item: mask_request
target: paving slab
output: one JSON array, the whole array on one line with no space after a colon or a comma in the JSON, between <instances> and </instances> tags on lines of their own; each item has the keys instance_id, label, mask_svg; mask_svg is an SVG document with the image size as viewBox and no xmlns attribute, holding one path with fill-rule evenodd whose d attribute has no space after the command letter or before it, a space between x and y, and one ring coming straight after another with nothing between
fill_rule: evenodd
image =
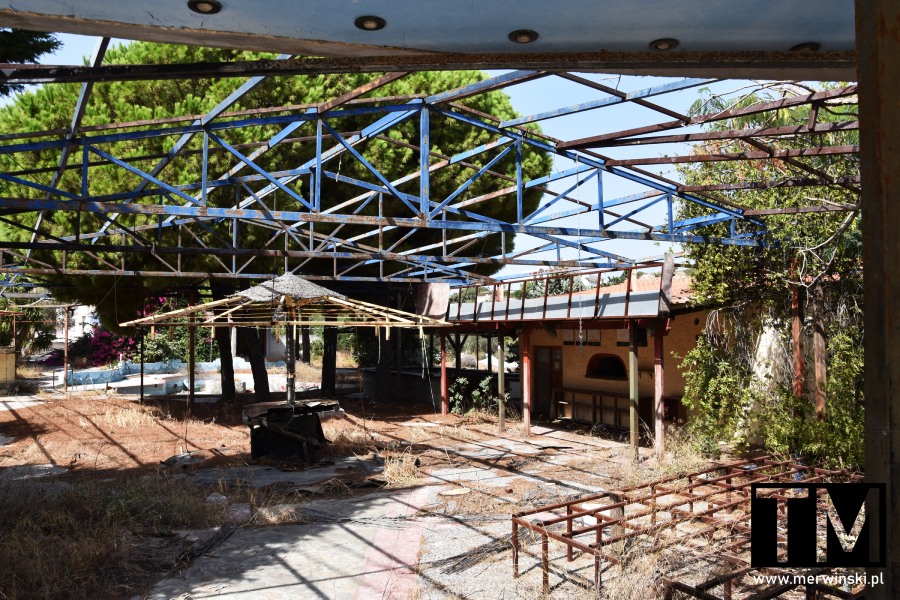
<instances>
[{"instance_id":1,"label":"paving slab","mask_svg":"<svg viewBox=\"0 0 900 600\"><path fill-rule=\"evenodd\" d=\"M0 411L16 410L42 404L44 402L30 396L21 396L17 397L4 397L0 398Z\"/></svg>"},{"instance_id":2,"label":"paving slab","mask_svg":"<svg viewBox=\"0 0 900 600\"><path fill-rule=\"evenodd\" d=\"M38 464L36 465L23 465L10 467L0 470L0 482L17 481L50 477L68 472L67 468L62 467L52 464Z\"/></svg>"},{"instance_id":3,"label":"paving slab","mask_svg":"<svg viewBox=\"0 0 900 600\"><path fill-rule=\"evenodd\" d=\"M383 463L352 457L335 457L331 464L321 465L299 470L282 470L274 467L261 465L250 465L242 467L206 469L200 469L184 476L202 485L247 485L257 488L273 485L283 484L301 487L316 485L333 478L356 472L363 475L376 474L383 471Z\"/></svg>"},{"instance_id":4,"label":"paving slab","mask_svg":"<svg viewBox=\"0 0 900 600\"><path fill-rule=\"evenodd\" d=\"M379 598L409 598L416 586L416 566L424 522L413 518L429 491L426 487L370 495L350 500L331 499L308 503L302 507L315 515L324 515L333 522L315 522L274 527L239 529L225 541L184 570L157 584L147 597L152 600L220 598L238 600L314 599L365 600Z\"/></svg>"}]
</instances>

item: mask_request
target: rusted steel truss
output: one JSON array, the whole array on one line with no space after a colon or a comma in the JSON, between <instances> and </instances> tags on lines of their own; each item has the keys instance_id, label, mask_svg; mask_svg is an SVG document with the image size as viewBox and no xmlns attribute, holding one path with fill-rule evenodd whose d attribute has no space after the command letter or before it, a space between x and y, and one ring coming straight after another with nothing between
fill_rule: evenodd
<instances>
[{"instance_id":1,"label":"rusted steel truss","mask_svg":"<svg viewBox=\"0 0 900 600\"><path fill-rule=\"evenodd\" d=\"M594 585L600 589L604 564L619 564L625 544L639 543L643 552L653 552L673 547L688 554L691 574L696 578L701 560L713 566L714 575L697 583L684 582L677 571L664 578L667 598L676 591L707 600L729 598L754 575L782 575L778 569L755 569L750 566L750 505L751 483L785 483L785 489L775 488L766 491L774 497L787 499L791 482L813 483L863 480L860 474L843 470L826 470L768 456L724 464L678 476L672 476L647 483L590 495L573 500L534 508L512 516L513 576L518 577L523 527L541 538L541 564L544 590L549 590L550 573L549 540L566 546L566 561L574 560L577 552L594 558ZM754 598L771 598L799 586L792 583L754 589ZM810 584L806 592L824 591L835 597L852 598L857 596L820 584ZM812 575L825 573L820 569L809 571ZM721 597L712 593L717 589L723 590Z\"/></svg>"},{"instance_id":2,"label":"rusted steel truss","mask_svg":"<svg viewBox=\"0 0 900 600\"><path fill-rule=\"evenodd\" d=\"M227 112L270 71L250 79L207 115L83 127L80 122L94 78L84 84L70 130L46 132L0 132L0 152L19 164L41 164L37 157L55 155L54 165L0 171L0 219L29 235L0 241L0 273L36 276L66 274L251 279L267 276L274 260L280 270L319 280L398 281L442 280L455 285L498 281L479 274L479 267L508 265L576 271L629 268L646 262L606 250L609 240L636 240L675 244L708 243L754 246L772 242L760 212L750 213L736 202L738 190L801 186L836 187L857 192L857 179L827 176L804 160L856 153L855 144L809 145L794 149L772 149L765 141L790 135L800 139L859 128L857 121L819 122L813 109L809 123L799 127L697 132L696 126L798 106L855 101L855 85L708 115L687 116L664 106L665 98L715 80L684 79L627 92L580 75L528 70L508 72L473 84L427 96L377 97L372 93L407 73L389 72L348 93L316 104ZM466 98L548 77L575 83L597 95L588 102L507 120L475 111L460 102ZM663 122L566 142L532 131L529 124L630 103L666 118ZM790 168L784 179L687 186L641 167L664 164L775 159ZM699 140L714 134L718 140L742 140L754 147L749 151L617 158L598 153L596 148ZM483 142L450 157L433 150L430 143L438 121L474 131ZM365 150L376 141L414 152L406 173L398 177L381 173ZM521 174L528 152L550 153L571 166L531 180ZM74 214L74 231L51 235L43 220L52 211ZM448 175L464 182L445 197L433 197L431 180ZM308 158L270 170L266 160L283 148ZM130 184L117 190L98 192L92 182L111 173ZM515 219L497 219L484 210L500 202L515 206ZM678 209L685 202L701 207L702 216L679 220ZM502 182L500 189L486 194L473 191L486 179ZM171 150L161 153L132 151L148 140ZM544 195L537 209L527 209L524 196L535 191ZM267 65L271 69L288 68L298 63L285 55ZM229 142L247 130L260 133L254 142ZM339 198L321 191L326 184L352 191ZM711 235L709 226L727 224L727 234ZM102 43L91 64L101 64L106 43ZM630 189L625 195L608 192L617 183ZM202 270L189 267L200 256L208 259ZM855 204L829 205L827 210L852 210ZM85 268L76 256L92 257L91 268ZM357 166L352 177L340 165L351 163ZM501 252L483 253L484 247L501 248ZM128 256L141 256L136 269ZM515 165L501 173L500 163ZM517 252L508 251L515 236Z\"/></svg>"}]
</instances>

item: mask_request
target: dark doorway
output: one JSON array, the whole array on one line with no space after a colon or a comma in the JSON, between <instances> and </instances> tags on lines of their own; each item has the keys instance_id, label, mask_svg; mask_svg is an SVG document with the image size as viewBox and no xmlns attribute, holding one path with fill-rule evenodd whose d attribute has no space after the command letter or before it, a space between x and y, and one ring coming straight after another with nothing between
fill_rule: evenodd
<instances>
[{"instance_id":1,"label":"dark doorway","mask_svg":"<svg viewBox=\"0 0 900 600\"><path fill-rule=\"evenodd\" d=\"M558 390L562 389L562 347L549 347L535 346L534 351L535 358L534 375L534 397L533 412L543 416L550 416L553 394Z\"/></svg>"}]
</instances>

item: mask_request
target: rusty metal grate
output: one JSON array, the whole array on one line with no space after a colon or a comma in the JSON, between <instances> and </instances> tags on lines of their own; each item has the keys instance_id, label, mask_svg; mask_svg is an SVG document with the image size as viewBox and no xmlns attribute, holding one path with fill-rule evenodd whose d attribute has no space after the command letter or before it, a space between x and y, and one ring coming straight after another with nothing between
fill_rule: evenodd
<instances>
[{"instance_id":1,"label":"rusty metal grate","mask_svg":"<svg viewBox=\"0 0 900 600\"><path fill-rule=\"evenodd\" d=\"M767 455L761 457L713 466L707 469L586 496L565 502L538 507L512 515L513 574L519 577L520 527L534 532L541 539L541 563L544 591L549 591L549 539L565 544L567 562L573 562L576 550L594 558L594 584L599 590L602 585L602 563L620 563L619 553L626 544L638 541L650 552L674 546L691 553L691 561L706 561L725 571L698 583L686 583L675 573L663 578L666 598L676 592L708 600L718 597L710 591L721 588L722 598L729 599L739 579L753 574L782 575L777 569L753 569L750 565L750 487L752 483L862 481L862 475L848 470L826 470ZM841 598L862 597L822 584L805 585L807 595L819 593ZM801 585L785 584L754 590L753 598L772 598ZM824 570L816 569L809 574L823 574Z\"/></svg>"}]
</instances>

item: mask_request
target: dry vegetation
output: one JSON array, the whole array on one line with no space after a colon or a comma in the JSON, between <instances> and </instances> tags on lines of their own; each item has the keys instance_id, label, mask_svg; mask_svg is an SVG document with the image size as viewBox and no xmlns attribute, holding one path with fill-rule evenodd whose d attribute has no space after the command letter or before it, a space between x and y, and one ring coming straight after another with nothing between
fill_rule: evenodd
<instances>
[{"instance_id":1,"label":"dry vegetation","mask_svg":"<svg viewBox=\"0 0 900 600\"><path fill-rule=\"evenodd\" d=\"M148 476L137 478L118 478L70 483L62 481L47 483L17 481L0 483L0 563L8 567L0 570L0 597L10 600L32 598L48 599L69 598L130 597L174 566L182 550L177 531L183 528L209 528L224 522L224 508L204 502L204 491L183 483Z\"/></svg>"},{"instance_id":2,"label":"dry vegetation","mask_svg":"<svg viewBox=\"0 0 900 600\"><path fill-rule=\"evenodd\" d=\"M196 466L163 467L159 462L184 452L206 460L203 466L246 466L249 462L247 429L239 420L240 406L195 406L189 415L181 403L140 404L92 393L49 401L44 405L0 413L0 432L15 440L0 448L0 559L22 567L0 571L0 599L132 597L173 567L186 545L176 533L182 528L202 528L225 525L228 505L245 504L254 526L304 522L303 505L311 500L369 493L374 484L401 489L424 485L441 485L452 494L436 496L438 504L428 507L426 513L497 522L516 512L569 497L574 490L551 481L622 486L697 468L699 459L691 450L691 440L669 435L669 459L657 468L646 462L636 465L627 449L587 434L579 442L525 454L513 452L485 463L459 455L458 448L497 448L498 440L526 444L517 421L509 418L507 432L498 438L496 415L473 412L462 417L437 415L431 407L343 402L349 417L324 421L323 429L331 444L321 457L350 456L383 461L384 472L376 476L342 475L321 483L314 492L275 486L262 488L232 483L207 490L174 475ZM611 598L627 598L655 578L666 556L640 556L622 573L610 571L605 578ZM501 485L461 481L449 486L428 476L434 469L474 466L489 468L510 481ZM4 467L47 464L65 467L70 471L60 478L2 483ZM508 574L509 546L501 542L469 557ZM588 581L573 573L564 589L566 597L594 597ZM532 578L516 580L516 593L523 597L542 597ZM227 504L207 503L206 498L212 491L228 496Z\"/></svg>"}]
</instances>

